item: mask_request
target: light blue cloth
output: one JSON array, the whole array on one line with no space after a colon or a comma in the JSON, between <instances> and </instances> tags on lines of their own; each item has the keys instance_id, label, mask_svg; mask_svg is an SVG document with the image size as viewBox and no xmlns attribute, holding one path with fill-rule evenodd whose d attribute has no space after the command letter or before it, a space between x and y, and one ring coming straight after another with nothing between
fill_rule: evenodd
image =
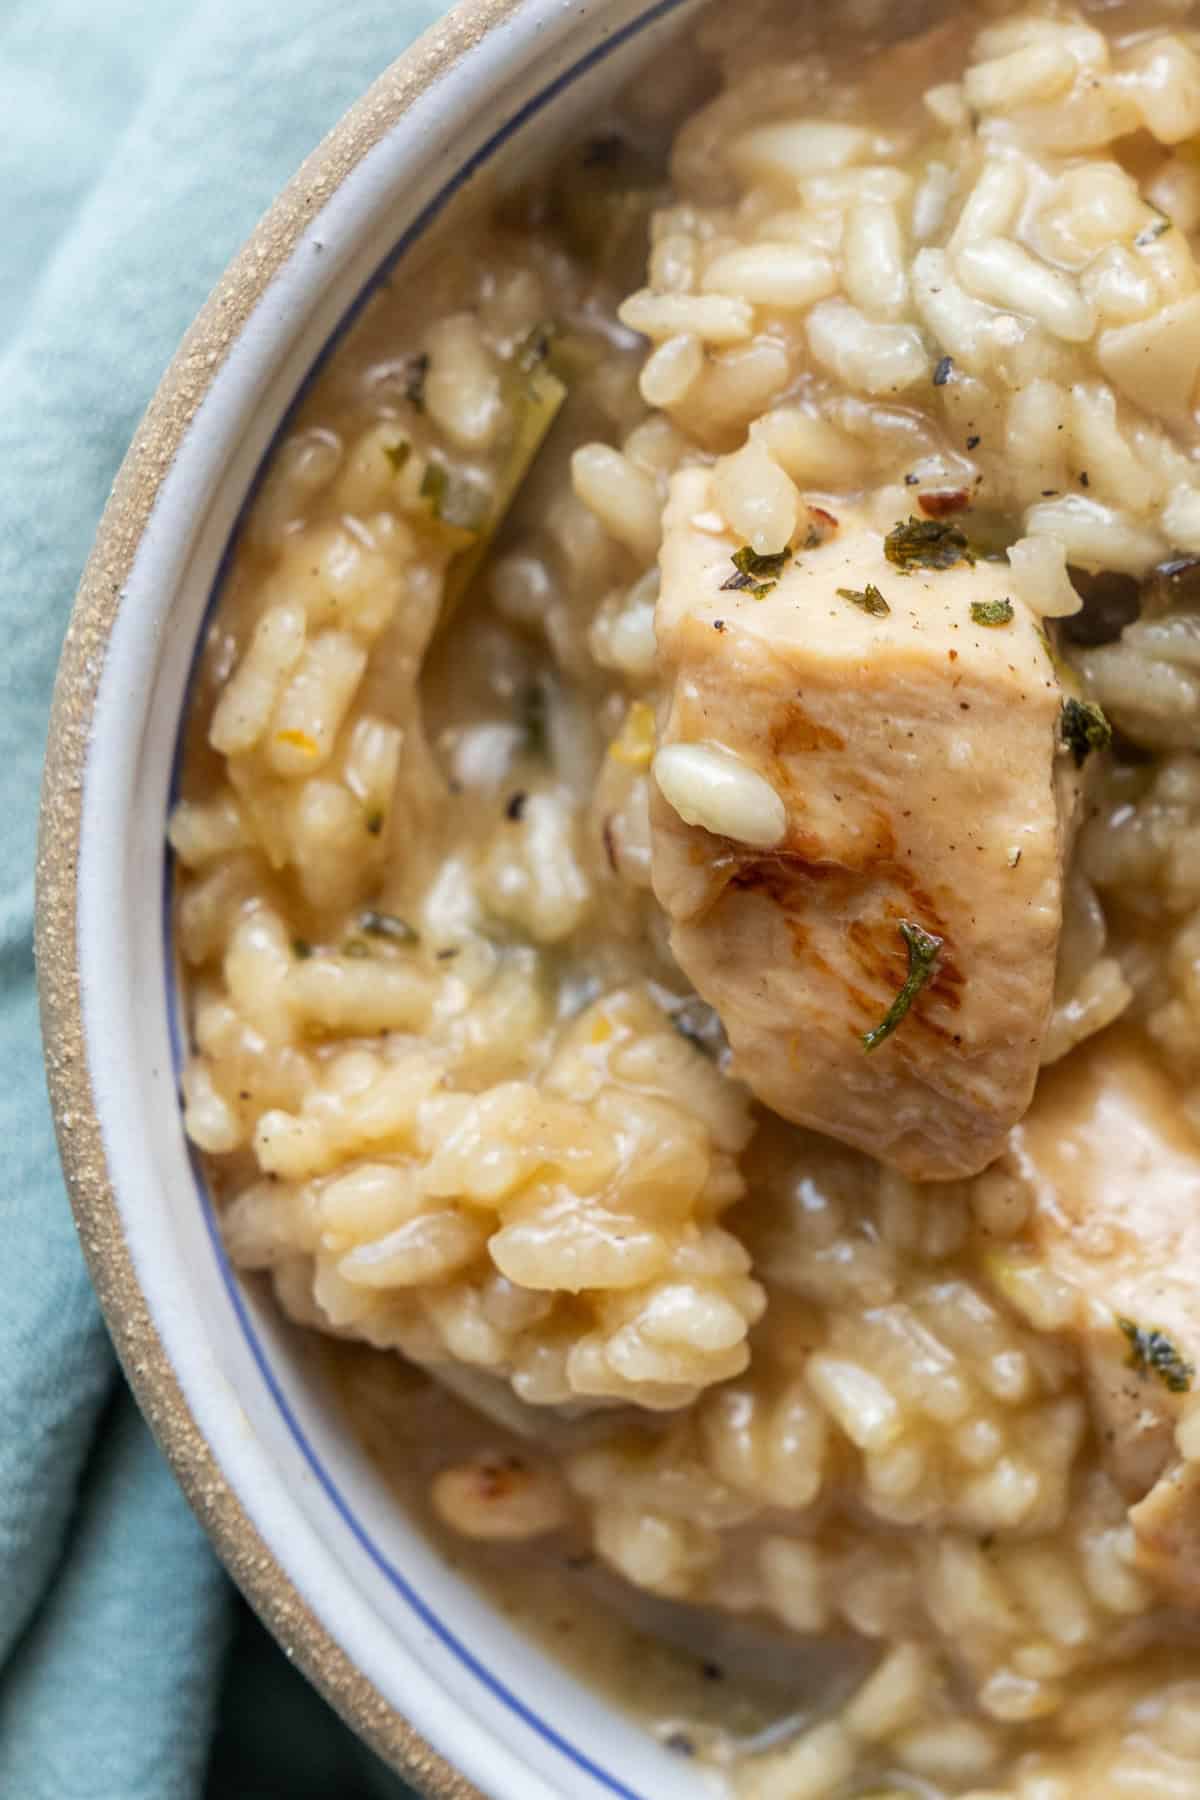
<instances>
[{"instance_id":1,"label":"light blue cloth","mask_svg":"<svg viewBox=\"0 0 1200 1800\"><path fill-rule=\"evenodd\" d=\"M124 1390L81 1262L57 1166L42 1082L31 959L32 869L39 772L53 671L74 588L112 479L141 411L184 328L267 202L344 108L442 7L430 0L0 0L0 186L5 221L0 260L0 1138L0 1789L2 1800L193 1800L206 1790L224 1800L338 1800L403 1791L296 1681L243 1616L233 1665L224 1669L236 1613L231 1592Z\"/></svg>"}]
</instances>

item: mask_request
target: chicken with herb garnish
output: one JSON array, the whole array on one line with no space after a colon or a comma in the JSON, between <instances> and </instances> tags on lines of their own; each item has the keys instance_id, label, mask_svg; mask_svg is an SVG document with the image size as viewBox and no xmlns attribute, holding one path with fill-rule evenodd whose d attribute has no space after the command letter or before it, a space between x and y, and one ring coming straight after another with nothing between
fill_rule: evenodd
<instances>
[{"instance_id":1,"label":"chicken with herb garnish","mask_svg":"<svg viewBox=\"0 0 1200 1800\"><path fill-rule=\"evenodd\" d=\"M902 522L885 535L849 507L799 523L795 553L749 561L720 516L708 471L688 468L675 477L665 517L656 641L669 695L651 806L655 892L672 922L671 946L682 970L722 1017L739 1074L765 1103L787 1118L838 1137L923 1180L974 1174L994 1159L1032 1095L1053 994L1066 855L1078 782L1061 734L1064 694L1041 624L1013 593L1008 562L976 560L960 527L931 520Z\"/></svg>"}]
</instances>

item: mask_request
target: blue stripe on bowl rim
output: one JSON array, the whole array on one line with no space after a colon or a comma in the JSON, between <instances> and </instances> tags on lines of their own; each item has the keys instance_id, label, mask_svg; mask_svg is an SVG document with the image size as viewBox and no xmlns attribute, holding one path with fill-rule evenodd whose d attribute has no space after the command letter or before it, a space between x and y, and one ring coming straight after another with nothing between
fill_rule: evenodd
<instances>
[{"instance_id":1,"label":"blue stripe on bowl rim","mask_svg":"<svg viewBox=\"0 0 1200 1800\"><path fill-rule=\"evenodd\" d=\"M305 374L261 458L234 519L211 584L191 656L174 748L168 799L168 812L179 797L185 730L206 635L222 593L243 524L277 448L305 397L368 300L461 188L529 121L613 52L689 1L657 0L655 4L593 48L522 105L457 169L398 239L343 312ZM249 1351L288 1431L323 1491L357 1543L417 1617L495 1699L555 1750L621 1800L644 1800L640 1795L563 1736L482 1662L426 1602L365 1528L326 1467L289 1402L250 1314L237 1276L228 1258L199 1156L189 1144L188 1152L195 1190L221 1277ZM164 831L162 936L169 1039L177 1092L185 1058L178 974L172 932L175 864Z\"/></svg>"}]
</instances>

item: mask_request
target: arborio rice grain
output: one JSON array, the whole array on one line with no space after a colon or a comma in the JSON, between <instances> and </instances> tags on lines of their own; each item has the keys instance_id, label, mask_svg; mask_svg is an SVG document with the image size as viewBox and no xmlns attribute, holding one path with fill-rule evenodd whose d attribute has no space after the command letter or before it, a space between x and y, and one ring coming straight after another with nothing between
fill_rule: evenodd
<instances>
[{"instance_id":1,"label":"arborio rice grain","mask_svg":"<svg viewBox=\"0 0 1200 1800\"><path fill-rule=\"evenodd\" d=\"M745 1800L920 1794L930 1800L1169 1800L1200 1793L1200 1644L1142 1496L1169 1454L1182 1484L1200 1482L1200 1409L1186 1393L1167 1418L1147 1370L1178 1375L1178 1348L1102 1306L1037 1252L1041 1194L1020 1145L976 1180L924 1186L755 1110L729 1074L721 1027L674 968L650 885L650 788L733 841L770 848L784 829L779 795L719 744L656 752L656 560L667 479L686 463L714 464L712 531L770 558L862 496L880 519L958 511L980 554L1006 557L1013 600L1049 623L1068 681L1109 715L1118 751L1095 767L1074 855L1043 1084L1097 1081L1114 1022L1173 1078L1172 1131L1200 1127L1200 502L1195 417L1200 364L1200 34L1185 3L1087 9L930 6L927 21L865 5L813 20L770 4L712 10L696 40L538 190L375 300L296 418L245 528L191 708L184 792L170 823L192 1043L182 1094L188 1134L208 1154L229 1251L299 1322L429 1367L540 1447L502 1457L483 1413L458 1458L429 1440L431 1514L464 1538L594 1558L638 1589L724 1617L866 1651L857 1682L760 1740L638 1700L671 1749L704 1753ZM1123 1257L1084 1212L1093 1253ZM1153 1465L1142 1475L1109 1453L1116 1441ZM1113 1423L1123 1384L1143 1413ZM1090 1345L1107 1331L1109 1385Z\"/></svg>"}]
</instances>

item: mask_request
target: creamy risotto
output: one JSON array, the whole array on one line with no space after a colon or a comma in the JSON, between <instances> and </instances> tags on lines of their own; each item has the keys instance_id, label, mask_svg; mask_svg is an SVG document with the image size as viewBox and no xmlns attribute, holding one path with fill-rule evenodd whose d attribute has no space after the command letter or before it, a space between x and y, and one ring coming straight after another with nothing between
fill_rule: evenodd
<instances>
[{"instance_id":1,"label":"creamy risotto","mask_svg":"<svg viewBox=\"0 0 1200 1800\"><path fill-rule=\"evenodd\" d=\"M720 7L536 183L447 234L377 294L294 418L247 520L202 660L171 834L190 1025L185 1125L207 1158L230 1252L298 1323L331 1337L347 1406L395 1460L437 1540L499 1591L593 1596L591 1636L563 1652L598 1677L629 1666L624 1633L652 1634L634 1703L668 1748L744 1800L1118 1800L1200 1797L1200 924L1200 31L1186 2L960 7Z\"/></svg>"}]
</instances>

